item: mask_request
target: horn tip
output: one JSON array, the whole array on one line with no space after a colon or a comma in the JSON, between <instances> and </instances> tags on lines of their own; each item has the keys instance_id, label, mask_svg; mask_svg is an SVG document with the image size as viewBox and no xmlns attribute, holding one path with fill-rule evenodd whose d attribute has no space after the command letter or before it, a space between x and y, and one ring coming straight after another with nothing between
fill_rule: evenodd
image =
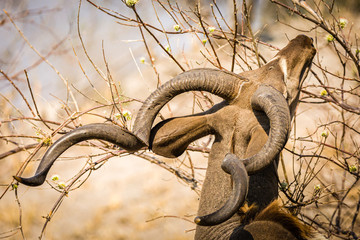
<instances>
[{"instance_id":1,"label":"horn tip","mask_svg":"<svg viewBox=\"0 0 360 240\"><path fill-rule=\"evenodd\" d=\"M195 217L194 221L198 226L200 224L201 220L201 219L198 215L197 217Z\"/></svg>"},{"instance_id":2,"label":"horn tip","mask_svg":"<svg viewBox=\"0 0 360 240\"><path fill-rule=\"evenodd\" d=\"M28 186L38 186L44 183L46 175L35 175L35 176L28 178L24 178L17 176L13 176L14 179L20 183L21 183Z\"/></svg>"},{"instance_id":3,"label":"horn tip","mask_svg":"<svg viewBox=\"0 0 360 240\"><path fill-rule=\"evenodd\" d=\"M22 183L22 178L18 176L13 176L14 179L19 182Z\"/></svg>"}]
</instances>

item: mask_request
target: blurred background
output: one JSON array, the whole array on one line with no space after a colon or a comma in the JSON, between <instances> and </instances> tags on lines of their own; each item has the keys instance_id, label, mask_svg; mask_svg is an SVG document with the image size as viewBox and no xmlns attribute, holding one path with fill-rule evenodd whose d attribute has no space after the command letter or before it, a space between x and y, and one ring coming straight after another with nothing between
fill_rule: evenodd
<instances>
[{"instance_id":1,"label":"blurred background","mask_svg":"<svg viewBox=\"0 0 360 240\"><path fill-rule=\"evenodd\" d=\"M49 145L68 131L82 125L97 122L110 122L131 130L135 116L143 101L160 85L185 70L203 67L224 68L238 73L254 69L268 61L291 39L300 34L313 36L318 53L314 61L313 71L305 82L291 137L283 153L284 164L279 167L279 186L284 204L298 213L299 218L315 227L326 239L355 239L360 236L359 211L360 202L359 179L359 139L360 135L359 108L359 61L360 3L356 0L333 1L329 0L307 1L310 7L318 16L291 1L271 1L261 0L247 1L168 1L140 0L136 4L136 11L141 19L122 1L76 1L0 0L0 121L0 238L11 239L94 239L193 239L195 226L192 220L196 215L201 184L205 175L208 153L213 140L212 136L195 141L183 155L176 159L167 159L145 151L135 154L128 154L115 146L99 141L84 142L66 151L53 166L44 185L33 189L13 182L13 175L31 176ZM206 93L189 93L177 97L161 111L161 118L191 114L207 109L221 100ZM235 37L234 2L237 6L238 35ZM233 64L233 42L229 40L238 39L235 60ZM201 24L197 14L204 18Z\"/></svg>"}]
</instances>

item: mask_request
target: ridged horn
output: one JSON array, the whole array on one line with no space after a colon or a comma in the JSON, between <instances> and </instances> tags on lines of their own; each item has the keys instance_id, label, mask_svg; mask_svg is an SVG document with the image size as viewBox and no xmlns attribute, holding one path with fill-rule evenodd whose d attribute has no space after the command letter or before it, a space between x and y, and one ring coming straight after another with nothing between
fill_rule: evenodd
<instances>
[{"instance_id":1,"label":"ridged horn","mask_svg":"<svg viewBox=\"0 0 360 240\"><path fill-rule=\"evenodd\" d=\"M162 107L174 97L182 93L190 91L206 91L221 97L230 102L236 97L240 88L241 84L244 80L239 76L231 72L214 69L194 69L180 74L160 87L147 98L139 111L134 124L134 134L140 138L145 143L149 146L150 131L156 116Z\"/></svg>"},{"instance_id":2,"label":"ridged horn","mask_svg":"<svg viewBox=\"0 0 360 240\"><path fill-rule=\"evenodd\" d=\"M232 176L233 186L233 190L231 195L225 204L218 210L208 215L197 217L194 220L196 224L203 226L211 226L219 224L231 218L239 209L245 201L247 194L249 181L247 172L243 163L236 155L228 153L225 157L221 166L224 171Z\"/></svg>"},{"instance_id":3,"label":"ridged horn","mask_svg":"<svg viewBox=\"0 0 360 240\"><path fill-rule=\"evenodd\" d=\"M258 153L248 158L243 160L249 175L253 174L263 169L267 166L272 163L273 159L279 154L287 142L291 121L289 107L283 95L273 87L261 84L252 97L251 101L252 109L264 111L270 121L270 132L266 143Z\"/></svg>"},{"instance_id":4,"label":"ridged horn","mask_svg":"<svg viewBox=\"0 0 360 240\"><path fill-rule=\"evenodd\" d=\"M115 125L108 124L102 123L96 123L87 125L77 128L63 136L59 139L47 150L42 159L38 167L34 176L29 178L24 178L17 176L13 177L19 182L29 186L38 186L42 184L45 180L48 172L55 161L62 153L72 146L82 141L93 139L98 139L107 141L117 145L125 149L130 152L134 152L146 146L140 139L130 132Z\"/></svg>"}]
</instances>

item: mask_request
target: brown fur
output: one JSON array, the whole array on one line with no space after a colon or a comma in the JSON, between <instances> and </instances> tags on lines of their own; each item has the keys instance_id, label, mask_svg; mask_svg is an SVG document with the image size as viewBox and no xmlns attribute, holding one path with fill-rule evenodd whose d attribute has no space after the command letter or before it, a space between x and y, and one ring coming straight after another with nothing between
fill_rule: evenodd
<instances>
[{"instance_id":1,"label":"brown fur","mask_svg":"<svg viewBox=\"0 0 360 240\"><path fill-rule=\"evenodd\" d=\"M241 221L243 225L247 225L253 222L262 221L271 221L279 224L290 232L295 236L300 239L310 239L313 235L311 228L307 225L301 222L297 217L293 215L289 212L281 205L279 200L275 200L269 204L265 209L258 213L258 207L253 204L250 207L246 204L241 208L239 214L242 215L242 221Z\"/></svg>"}]
</instances>

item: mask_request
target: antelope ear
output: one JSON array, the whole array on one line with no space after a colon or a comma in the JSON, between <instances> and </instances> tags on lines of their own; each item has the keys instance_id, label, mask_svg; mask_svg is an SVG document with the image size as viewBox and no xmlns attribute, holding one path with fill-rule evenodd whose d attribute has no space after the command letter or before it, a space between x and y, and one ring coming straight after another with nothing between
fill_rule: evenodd
<instances>
[{"instance_id":1,"label":"antelope ear","mask_svg":"<svg viewBox=\"0 0 360 240\"><path fill-rule=\"evenodd\" d=\"M189 144L194 141L211 133L211 129L207 122L207 116L201 115L203 116L193 116L183 117L168 119L159 123L151 130L150 139L150 149L155 153L162 156L172 158L180 156L186 149Z\"/></svg>"}]
</instances>

